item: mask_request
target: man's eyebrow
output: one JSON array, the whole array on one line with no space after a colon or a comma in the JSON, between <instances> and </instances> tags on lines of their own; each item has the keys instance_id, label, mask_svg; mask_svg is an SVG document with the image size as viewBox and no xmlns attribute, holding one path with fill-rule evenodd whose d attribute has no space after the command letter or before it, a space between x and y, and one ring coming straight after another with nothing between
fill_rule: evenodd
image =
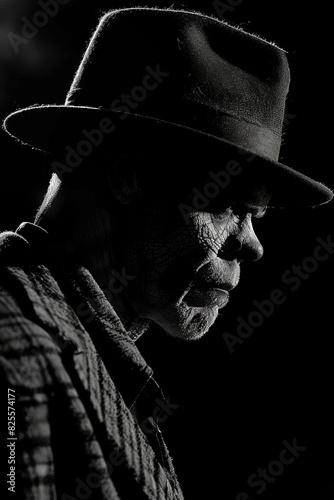
<instances>
[{"instance_id":1,"label":"man's eyebrow","mask_svg":"<svg viewBox=\"0 0 334 500\"><path fill-rule=\"evenodd\" d=\"M255 218L259 218L257 219L263 218L266 212L268 207L265 205L261 205L261 206L249 203L243 202L244 203L239 203L234 205L233 207L236 213L237 212L249 213Z\"/></svg>"}]
</instances>

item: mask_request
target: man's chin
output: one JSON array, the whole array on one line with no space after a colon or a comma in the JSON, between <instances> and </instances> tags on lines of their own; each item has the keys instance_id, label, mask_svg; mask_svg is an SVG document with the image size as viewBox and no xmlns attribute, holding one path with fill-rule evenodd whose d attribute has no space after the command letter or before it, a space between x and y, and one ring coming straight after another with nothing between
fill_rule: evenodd
<instances>
[{"instance_id":1,"label":"man's chin","mask_svg":"<svg viewBox=\"0 0 334 500\"><path fill-rule=\"evenodd\" d=\"M218 316L219 306L201 307L189 307L184 302L155 312L150 319L163 328L167 334L173 337L184 340L197 340L203 337L214 323Z\"/></svg>"}]
</instances>

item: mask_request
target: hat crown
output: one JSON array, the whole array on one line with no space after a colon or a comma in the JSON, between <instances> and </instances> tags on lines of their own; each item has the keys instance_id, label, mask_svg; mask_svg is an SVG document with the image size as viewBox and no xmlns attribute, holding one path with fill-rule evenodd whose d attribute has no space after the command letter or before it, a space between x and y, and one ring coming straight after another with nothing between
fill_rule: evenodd
<instances>
[{"instance_id":1,"label":"hat crown","mask_svg":"<svg viewBox=\"0 0 334 500\"><path fill-rule=\"evenodd\" d=\"M89 106L140 114L190 127L216 136L274 160L278 159L280 147L286 100L290 79L289 69L285 52L275 45L219 20L195 12L166 9L134 8L112 11L102 18L93 36L78 70L66 100L66 105Z\"/></svg>"},{"instance_id":2,"label":"hat crown","mask_svg":"<svg viewBox=\"0 0 334 500\"><path fill-rule=\"evenodd\" d=\"M240 160L244 179L253 178L261 185L267 184L272 192L271 206L313 206L326 203L333 198L333 192L324 185L285 165L278 161L285 110L285 103L290 81L289 68L285 52L275 45L217 19L195 12L180 10L136 7L111 11L102 18L87 48L64 104L33 106L13 112L4 121L3 128L16 140L54 155L62 151L65 155L65 170L72 172L72 157L68 148L80 150L83 157L98 149L97 145L108 136L107 147L117 143L122 148L147 140L148 152L156 145L158 149L157 171L166 151L171 152L173 160L169 167L175 175L186 170L193 181L195 172L206 172L215 165L219 168L226 162ZM174 162L174 155L181 152L182 160ZM188 152L194 153L188 162Z\"/></svg>"}]
</instances>

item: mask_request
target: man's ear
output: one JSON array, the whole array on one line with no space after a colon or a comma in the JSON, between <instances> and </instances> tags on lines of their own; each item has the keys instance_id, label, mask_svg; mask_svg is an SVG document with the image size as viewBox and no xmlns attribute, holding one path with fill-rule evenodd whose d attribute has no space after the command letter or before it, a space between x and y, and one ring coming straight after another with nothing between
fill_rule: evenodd
<instances>
[{"instance_id":1,"label":"man's ear","mask_svg":"<svg viewBox=\"0 0 334 500\"><path fill-rule=\"evenodd\" d=\"M122 204L129 204L134 194L140 192L138 173L135 168L136 164L136 157L130 153L120 153L117 158L112 160L113 161L107 160L106 173L109 190L117 201Z\"/></svg>"}]
</instances>

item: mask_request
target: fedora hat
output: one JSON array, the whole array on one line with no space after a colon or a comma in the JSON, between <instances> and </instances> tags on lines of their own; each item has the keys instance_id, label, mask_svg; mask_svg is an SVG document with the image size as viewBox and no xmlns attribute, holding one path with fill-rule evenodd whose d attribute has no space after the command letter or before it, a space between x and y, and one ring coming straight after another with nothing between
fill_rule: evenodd
<instances>
[{"instance_id":1,"label":"fedora hat","mask_svg":"<svg viewBox=\"0 0 334 500\"><path fill-rule=\"evenodd\" d=\"M199 152L204 162L200 168L212 169L226 157L243 159L249 177L263 179L273 191L273 206L314 206L329 202L333 197L332 191L323 184L279 162L286 99L290 82L289 67L285 51L273 44L218 19L188 10L137 7L113 10L103 16L92 37L74 78L64 104L54 105L37 105L13 112L5 120L3 126L6 132L21 142L39 150L54 153L66 145L68 155L87 155L91 149L102 141L110 143L128 129L142 132L154 128L171 148L177 144ZM73 146L74 135L78 148Z\"/></svg>"}]
</instances>

